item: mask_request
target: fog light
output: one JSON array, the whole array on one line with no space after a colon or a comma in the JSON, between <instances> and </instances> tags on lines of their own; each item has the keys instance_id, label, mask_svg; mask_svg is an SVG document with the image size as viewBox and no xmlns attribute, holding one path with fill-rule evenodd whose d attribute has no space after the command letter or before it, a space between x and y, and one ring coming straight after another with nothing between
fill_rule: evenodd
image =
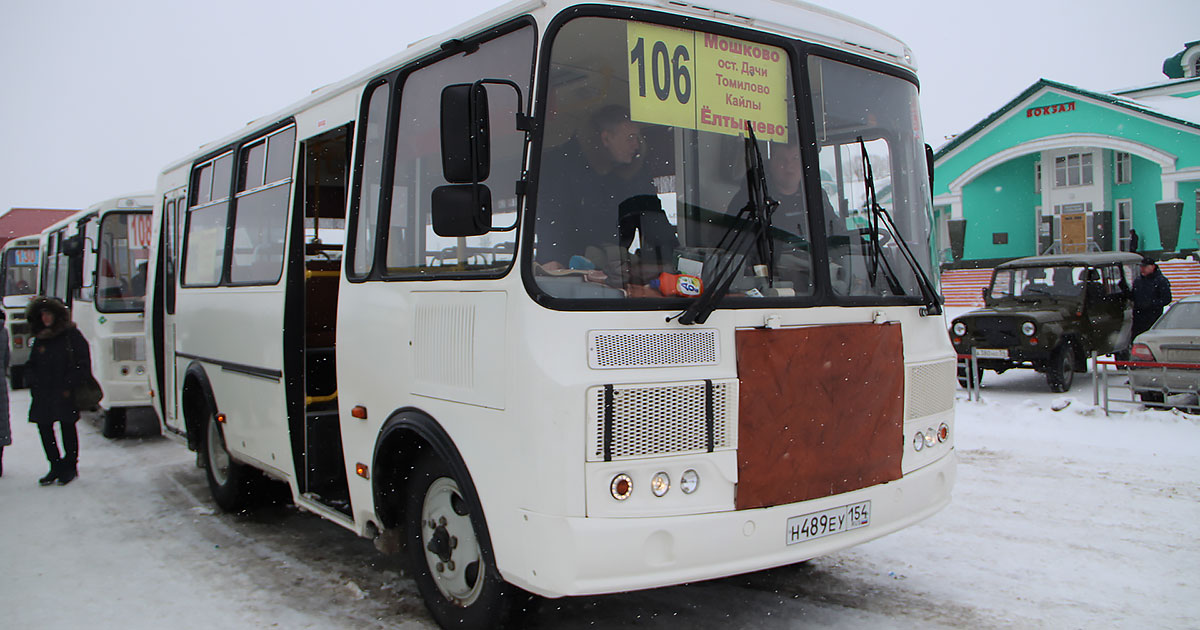
<instances>
[{"instance_id":1,"label":"fog light","mask_svg":"<svg viewBox=\"0 0 1200 630\"><path fill-rule=\"evenodd\" d=\"M965 334L967 330L965 324L961 322L954 322L952 329L954 334L961 337Z\"/></svg>"},{"instance_id":2,"label":"fog light","mask_svg":"<svg viewBox=\"0 0 1200 630\"><path fill-rule=\"evenodd\" d=\"M943 422L938 429L937 438L939 442L945 442L948 438L948 434L949 430L947 425Z\"/></svg>"},{"instance_id":3,"label":"fog light","mask_svg":"<svg viewBox=\"0 0 1200 630\"><path fill-rule=\"evenodd\" d=\"M627 499L631 496L633 487L632 479L627 475L623 473L614 477L610 485L610 490L613 497L619 501L623 501Z\"/></svg>"},{"instance_id":4,"label":"fog light","mask_svg":"<svg viewBox=\"0 0 1200 630\"><path fill-rule=\"evenodd\" d=\"M668 492L670 485L669 476L664 472L658 472L653 478L651 482L651 490L655 497L662 497Z\"/></svg>"},{"instance_id":5,"label":"fog light","mask_svg":"<svg viewBox=\"0 0 1200 630\"><path fill-rule=\"evenodd\" d=\"M917 432L914 438L913 443L913 447L916 451L920 451L924 448L926 440L922 432Z\"/></svg>"},{"instance_id":6,"label":"fog light","mask_svg":"<svg viewBox=\"0 0 1200 630\"><path fill-rule=\"evenodd\" d=\"M692 469L688 469L681 475L680 482L680 489L685 494L692 494L698 489L699 481L698 473Z\"/></svg>"}]
</instances>

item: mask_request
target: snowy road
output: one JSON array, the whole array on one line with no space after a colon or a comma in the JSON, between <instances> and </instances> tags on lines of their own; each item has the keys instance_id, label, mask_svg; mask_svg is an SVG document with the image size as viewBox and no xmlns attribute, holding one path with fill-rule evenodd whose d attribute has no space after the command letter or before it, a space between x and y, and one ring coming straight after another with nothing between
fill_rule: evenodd
<instances>
[{"instance_id":1,"label":"snowy road","mask_svg":"<svg viewBox=\"0 0 1200 630\"><path fill-rule=\"evenodd\" d=\"M544 601L532 624L540 628L602 628L634 625L645 628L1195 628L1200 620L1200 420L1167 412L1140 411L1110 419L1091 405L1090 379L1078 378L1067 410L1054 412L1042 377L1028 371L985 376L984 403L959 401L956 435L960 466L953 504L930 520L883 539L801 565L705 583L620 595ZM366 540L289 506L268 507L246 516L216 513L193 455L175 441L159 437L104 441L94 427L81 422L81 478L67 487L37 487L46 465L33 426L23 422L29 394L13 392L14 446L6 450L0 487L0 627L52 630L62 628L433 628L410 581Z\"/></svg>"}]
</instances>

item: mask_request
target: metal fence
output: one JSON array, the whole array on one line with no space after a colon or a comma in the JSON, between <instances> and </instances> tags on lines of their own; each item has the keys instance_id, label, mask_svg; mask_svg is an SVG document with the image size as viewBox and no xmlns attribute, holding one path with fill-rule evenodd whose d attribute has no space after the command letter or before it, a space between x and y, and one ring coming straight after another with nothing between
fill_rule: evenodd
<instances>
[{"instance_id":1,"label":"metal fence","mask_svg":"<svg viewBox=\"0 0 1200 630\"><path fill-rule=\"evenodd\" d=\"M1189 413L1200 413L1200 365L1156 362L1111 360L1098 358L1093 361L1094 398L1102 401L1106 415L1126 412L1112 407L1114 402L1164 409L1177 408Z\"/></svg>"}]
</instances>

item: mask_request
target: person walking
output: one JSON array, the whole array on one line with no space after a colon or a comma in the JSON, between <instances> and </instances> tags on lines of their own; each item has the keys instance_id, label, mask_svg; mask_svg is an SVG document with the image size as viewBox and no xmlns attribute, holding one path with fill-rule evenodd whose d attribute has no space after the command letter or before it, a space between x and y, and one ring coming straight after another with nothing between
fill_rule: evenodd
<instances>
[{"instance_id":1,"label":"person walking","mask_svg":"<svg viewBox=\"0 0 1200 630\"><path fill-rule=\"evenodd\" d=\"M31 394L29 421L37 424L50 469L49 473L38 481L40 485L67 484L77 477L78 437L76 426L80 414L72 395L74 390L87 382L91 373L89 344L70 318L70 312L62 302L54 298L36 297L29 303L26 313L33 339L25 370ZM54 430L55 423L59 425L62 437L63 453L59 451Z\"/></svg>"},{"instance_id":2,"label":"person walking","mask_svg":"<svg viewBox=\"0 0 1200 630\"><path fill-rule=\"evenodd\" d=\"M1152 327L1152 326L1162 314L1165 307L1171 303L1172 298L1169 280L1160 271L1156 262L1151 257L1144 257L1141 263L1140 274L1134 281L1132 290L1133 296L1133 319L1131 340Z\"/></svg>"},{"instance_id":3,"label":"person walking","mask_svg":"<svg viewBox=\"0 0 1200 630\"><path fill-rule=\"evenodd\" d=\"M0 308L0 478L3 474L3 455L5 447L11 445L11 430L9 409L8 374L10 359L9 335L5 324L7 315Z\"/></svg>"}]
</instances>

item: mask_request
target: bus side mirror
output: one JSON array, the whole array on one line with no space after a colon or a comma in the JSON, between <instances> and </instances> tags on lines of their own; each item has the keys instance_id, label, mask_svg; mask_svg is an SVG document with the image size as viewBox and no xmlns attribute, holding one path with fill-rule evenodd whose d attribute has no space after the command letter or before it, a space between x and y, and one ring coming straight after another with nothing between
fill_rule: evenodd
<instances>
[{"instance_id":1,"label":"bus side mirror","mask_svg":"<svg viewBox=\"0 0 1200 630\"><path fill-rule=\"evenodd\" d=\"M65 255L71 258L81 257L84 252L84 240L83 236L78 234L64 239L60 243L61 252Z\"/></svg>"},{"instance_id":2,"label":"bus side mirror","mask_svg":"<svg viewBox=\"0 0 1200 630\"><path fill-rule=\"evenodd\" d=\"M492 217L491 193L486 185L475 183L443 185L432 190L431 203L433 230L440 237L455 237L478 236L488 233L491 229Z\"/></svg>"},{"instance_id":3,"label":"bus side mirror","mask_svg":"<svg viewBox=\"0 0 1200 630\"><path fill-rule=\"evenodd\" d=\"M930 186L930 194L932 198L933 192L934 181L935 161L934 152L930 144L925 144L925 149L929 182Z\"/></svg>"},{"instance_id":4,"label":"bus side mirror","mask_svg":"<svg viewBox=\"0 0 1200 630\"><path fill-rule=\"evenodd\" d=\"M488 100L486 87L482 83L448 85L443 90L441 96L441 142L443 174L446 181L455 184L473 184L487 180L490 173L490 132Z\"/></svg>"}]
</instances>

